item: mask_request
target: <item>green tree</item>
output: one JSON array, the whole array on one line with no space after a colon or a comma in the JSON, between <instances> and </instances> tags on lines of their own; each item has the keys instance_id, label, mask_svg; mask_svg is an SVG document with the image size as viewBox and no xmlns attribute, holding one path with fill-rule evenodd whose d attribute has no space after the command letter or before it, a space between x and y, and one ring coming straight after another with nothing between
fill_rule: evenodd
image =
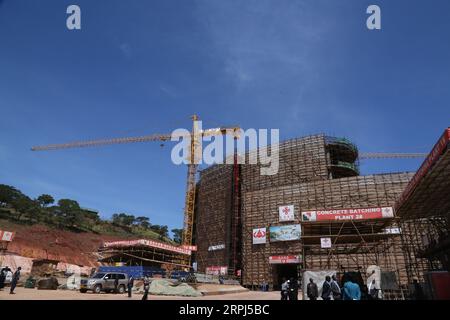
<instances>
[{"instance_id":1,"label":"green tree","mask_svg":"<svg viewBox=\"0 0 450 320\"><path fill-rule=\"evenodd\" d=\"M92 220L96 223L97 223L101 220L97 212L90 210L85 209L81 209L81 211L83 215L86 219Z\"/></svg>"},{"instance_id":2,"label":"green tree","mask_svg":"<svg viewBox=\"0 0 450 320\"><path fill-rule=\"evenodd\" d=\"M73 227L76 224L81 224L82 222L82 211L77 201L69 199L62 199L58 201L59 212L62 219L63 223L67 226Z\"/></svg>"},{"instance_id":3,"label":"green tree","mask_svg":"<svg viewBox=\"0 0 450 320\"><path fill-rule=\"evenodd\" d=\"M113 214L112 219L113 224L125 226L130 226L134 224L136 220L135 216L133 215L129 215L125 213L121 213L117 214Z\"/></svg>"},{"instance_id":4,"label":"green tree","mask_svg":"<svg viewBox=\"0 0 450 320\"><path fill-rule=\"evenodd\" d=\"M16 218L19 222L20 221L22 216L26 214L27 215L31 214L33 210L34 207L35 209L35 203L29 197L25 196L22 196L13 200L12 200L11 204L12 208L16 211Z\"/></svg>"},{"instance_id":5,"label":"green tree","mask_svg":"<svg viewBox=\"0 0 450 320\"><path fill-rule=\"evenodd\" d=\"M182 236L183 230L181 229L172 229L171 231L173 235L173 241L179 244L183 243L182 242Z\"/></svg>"},{"instance_id":6,"label":"green tree","mask_svg":"<svg viewBox=\"0 0 450 320\"><path fill-rule=\"evenodd\" d=\"M150 226L149 218L148 217L140 216L136 218L135 221L138 225L146 229L148 229Z\"/></svg>"},{"instance_id":7,"label":"green tree","mask_svg":"<svg viewBox=\"0 0 450 320\"><path fill-rule=\"evenodd\" d=\"M45 208L49 205L54 203L55 202L54 198L50 195L46 194L42 194L36 199L41 206L41 207Z\"/></svg>"},{"instance_id":8,"label":"green tree","mask_svg":"<svg viewBox=\"0 0 450 320\"><path fill-rule=\"evenodd\" d=\"M24 196L21 191L11 186L7 185L0 184L0 203L12 205L13 201L18 199Z\"/></svg>"},{"instance_id":9,"label":"green tree","mask_svg":"<svg viewBox=\"0 0 450 320\"><path fill-rule=\"evenodd\" d=\"M168 226L164 225L153 225L149 228L154 231L159 235L159 239L169 238L168 237Z\"/></svg>"}]
</instances>

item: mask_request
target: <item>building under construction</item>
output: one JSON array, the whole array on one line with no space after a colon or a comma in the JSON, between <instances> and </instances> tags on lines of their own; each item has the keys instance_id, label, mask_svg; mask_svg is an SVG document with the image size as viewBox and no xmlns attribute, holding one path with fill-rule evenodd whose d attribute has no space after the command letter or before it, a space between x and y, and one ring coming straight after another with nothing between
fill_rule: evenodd
<instances>
[{"instance_id":1,"label":"building under construction","mask_svg":"<svg viewBox=\"0 0 450 320\"><path fill-rule=\"evenodd\" d=\"M202 171L198 182L196 204L195 242L198 249L196 257L199 272L228 274L239 277L243 285L251 287L267 282L271 288L278 288L282 277L299 277L303 270L312 269L343 271L360 271L364 274L368 266L375 265L395 276L397 285L407 282L406 264L401 245L400 230L392 209L397 199L412 177L414 173L392 173L363 176L359 174L357 147L347 140L329 137L322 134L289 140L279 144L279 169L276 175L260 175L261 164L238 164L235 158L235 165L215 165Z\"/></svg>"},{"instance_id":2,"label":"building under construction","mask_svg":"<svg viewBox=\"0 0 450 320\"><path fill-rule=\"evenodd\" d=\"M97 253L100 262L107 265L140 266L173 269L181 270L185 269L189 269L188 258L192 253L191 250L159 241L142 239L136 240L129 240L106 242L100 247Z\"/></svg>"},{"instance_id":3,"label":"building under construction","mask_svg":"<svg viewBox=\"0 0 450 320\"><path fill-rule=\"evenodd\" d=\"M405 254L407 275L410 283L417 281L422 284L424 290L430 299L450 299L450 202L449 198L450 190L450 128L447 128L399 198L396 204L396 213L399 218L402 231L402 242Z\"/></svg>"}]
</instances>

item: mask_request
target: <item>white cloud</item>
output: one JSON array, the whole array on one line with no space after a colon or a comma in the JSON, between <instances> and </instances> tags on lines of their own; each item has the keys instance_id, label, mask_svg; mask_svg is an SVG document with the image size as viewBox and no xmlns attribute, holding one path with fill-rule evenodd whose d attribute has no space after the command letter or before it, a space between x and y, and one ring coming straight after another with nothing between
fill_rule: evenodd
<instances>
[{"instance_id":1,"label":"white cloud","mask_svg":"<svg viewBox=\"0 0 450 320\"><path fill-rule=\"evenodd\" d=\"M161 84L159 87L160 90L167 95L173 98L177 97L177 93L175 89L174 88L170 86L165 84Z\"/></svg>"},{"instance_id":2,"label":"white cloud","mask_svg":"<svg viewBox=\"0 0 450 320\"><path fill-rule=\"evenodd\" d=\"M239 89L257 82L267 82L274 78L307 77L308 66L311 62L311 49L316 41L319 40L326 27L324 23L315 22L314 26L309 23L313 20L312 14L305 6L304 1L282 2L262 0L254 1L211 1L199 0L198 5L198 17L209 34L212 42L216 49L215 55L222 58L224 66L223 71L224 75L231 78Z\"/></svg>"}]
</instances>

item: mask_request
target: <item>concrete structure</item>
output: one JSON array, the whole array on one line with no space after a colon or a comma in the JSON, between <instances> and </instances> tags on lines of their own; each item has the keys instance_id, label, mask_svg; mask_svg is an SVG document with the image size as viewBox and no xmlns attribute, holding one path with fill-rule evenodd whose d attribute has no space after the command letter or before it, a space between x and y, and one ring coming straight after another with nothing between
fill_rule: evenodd
<instances>
[{"instance_id":1,"label":"concrete structure","mask_svg":"<svg viewBox=\"0 0 450 320\"><path fill-rule=\"evenodd\" d=\"M397 198L412 177L413 173L394 173L364 176L359 176L358 151L355 145L345 139L330 137L321 134L291 140L280 143L279 164L279 173L272 176L260 176L260 165L216 165L202 171L199 179L196 209L195 241L198 247L196 258L200 272L221 272L240 277L244 286L257 286L266 281L272 287L279 287L281 277L288 276L298 277L302 270L314 268L331 268L338 271L359 270L364 273L369 265L378 265L385 271L394 272L399 283L406 282L405 265L401 248L399 231L396 227L396 217L359 214L350 219L348 214L329 215L333 220L306 221L301 212L319 211L337 209L359 209L378 208L380 215L382 208L393 207ZM282 210L293 213L287 221L281 216ZM321 241L331 242L331 248L322 248ZM300 239L286 240L298 236L298 225L302 225Z\"/></svg>"}]
</instances>

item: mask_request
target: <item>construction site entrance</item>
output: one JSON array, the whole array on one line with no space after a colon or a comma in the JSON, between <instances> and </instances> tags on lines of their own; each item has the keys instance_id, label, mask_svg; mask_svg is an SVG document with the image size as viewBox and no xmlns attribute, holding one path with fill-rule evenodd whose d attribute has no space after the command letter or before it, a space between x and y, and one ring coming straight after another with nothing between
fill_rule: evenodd
<instances>
[{"instance_id":1,"label":"construction site entrance","mask_svg":"<svg viewBox=\"0 0 450 320\"><path fill-rule=\"evenodd\" d=\"M300 264L274 264L273 266L272 264L273 276L273 289L276 290L281 290L281 284L283 283L283 279L288 280L292 278L296 281L298 278L299 271L301 267Z\"/></svg>"}]
</instances>

